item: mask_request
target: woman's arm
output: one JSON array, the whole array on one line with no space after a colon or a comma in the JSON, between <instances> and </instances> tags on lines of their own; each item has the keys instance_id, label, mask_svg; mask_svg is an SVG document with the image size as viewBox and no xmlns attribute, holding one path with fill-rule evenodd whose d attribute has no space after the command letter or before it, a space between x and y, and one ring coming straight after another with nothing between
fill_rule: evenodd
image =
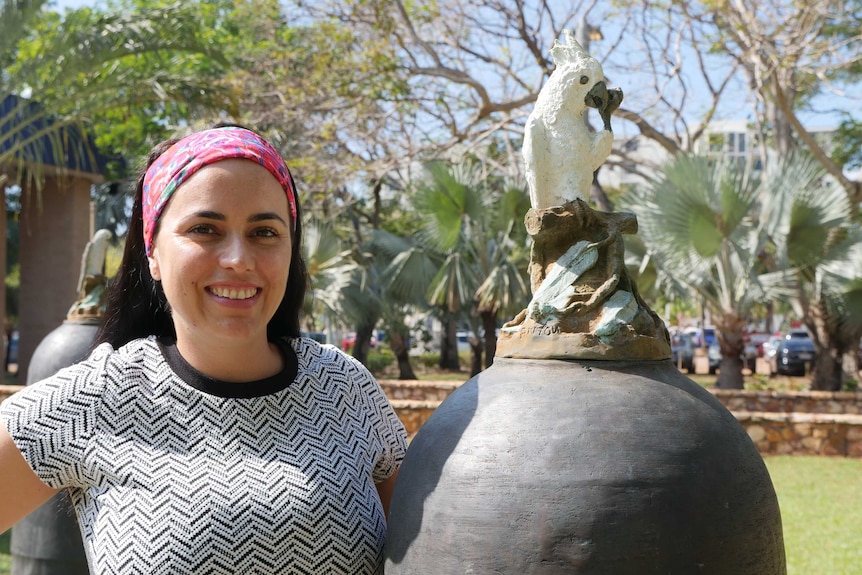
<instances>
[{"instance_id":1,"label":"woman's arm","mask_svg":"<svg viewBox=\"0 0 862 575\"><path fill-rule=\"evenodd\" d=\"M384 511L384 516L388 518L389 507L394 487L398 473L397 469L393 474L386 479L376 484L376 486Z\"/></svg>"},{"instance_id":2,"label":"woman's arm","mask_svg":"<svg viewBox=\"0 0 862 575\"><path fill-rule=\"evenodd\" d=\"M59 491L44 484L31 469L13 441L6 428L4 423L0 420L0 533L4 532L57 493Z\"/></svg>"}]
</instances>

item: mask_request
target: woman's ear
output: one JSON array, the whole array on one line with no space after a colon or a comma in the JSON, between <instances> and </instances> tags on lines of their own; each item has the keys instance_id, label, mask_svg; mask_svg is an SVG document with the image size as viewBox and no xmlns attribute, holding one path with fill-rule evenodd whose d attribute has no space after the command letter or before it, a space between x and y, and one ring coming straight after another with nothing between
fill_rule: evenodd
<instances>
[{"instance_id":1,"label":"woman's ear","mask_svg":"<svg viewBox=\"0 0 862 575\"><path fill-rule=\"evenodd\" d=\"M161 281L159 265L158 260L157 251L154 247L153 251L153 255L147 257L149 269L152 277L156 281Z\"/></svg>"}]
</instances>

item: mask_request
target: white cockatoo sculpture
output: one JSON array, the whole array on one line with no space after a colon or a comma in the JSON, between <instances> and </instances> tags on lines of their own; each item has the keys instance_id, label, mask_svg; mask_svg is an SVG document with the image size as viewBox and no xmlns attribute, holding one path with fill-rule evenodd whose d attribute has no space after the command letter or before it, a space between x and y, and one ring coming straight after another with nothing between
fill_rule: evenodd
<instances>
[{"instance_id":1,"label":"white cockatoo sculpture","mask_svg":"<svg viewBox=\"0 0 862 575\"><path fill-rule=\"evenodd\" d=\"M523 147L523 154L532 207L536 209L548 209L579 198L586 201L589 196L594 171L607 159L611 150L613 137L610 127L610 116L622 101L622 90L607 90L601 64L587 53L575 39L571 31L564 29L565 44L555 40L551 51L556 67L538 96L535 106L526 123ZM604 124L600 131L594 133L587 127L584 117L588 106L598 109Z\"/></svg>"}]
</instances>

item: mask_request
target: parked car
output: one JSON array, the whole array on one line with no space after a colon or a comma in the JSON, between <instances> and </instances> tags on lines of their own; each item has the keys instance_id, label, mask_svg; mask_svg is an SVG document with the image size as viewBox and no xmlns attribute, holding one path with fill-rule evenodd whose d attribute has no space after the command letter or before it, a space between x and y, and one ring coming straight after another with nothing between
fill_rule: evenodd
<instances>
[{"instance_id":1,"label":"parked car","mask_svg":"<svg viewBox=\"0 0 862 575\"><path fill-rule=\"evenodd\" d=\"M744 366L747 367L753 374L756 370L756 363L758 356L758 350L757 346L753 343L746 343L744 349L743 354L743 358Z\"/></svg>"},{"instance_id":2,"label":"parked car","mask_svg":"<svg viewBox=\"0 0 862 575\"><path fill-rule=\"evenodd\" d=\"M748 336L748 342L756 348L756 353L757 357L764 357L764 346L769 340L771 336L767 333L750 333Z\"/></svg>"},{"instance_id":3,"label":"parked car","mask_svg":"<svg viewBox=\"0 0 862 575\"><path fill-rule=\"evenodd\" d=\"M9 338L7 352L7 363L18 363L18 353L20 337L20 334L18 330L13 330Z\"/></svg>"},{"instance_id":4,"label":"parked car","mask_svg":"<svg viewBox=\"0 0 862 575\"><path fill-rule=\"evenodd\" d=\"M351 351L356 342L357 334L354 332L349 332L343 337L342 342L342 349L346 351ZM378 338L373 334L370 341L370 347L373 348L377 346L378 342Z\"/></svg>"},{"instance_id":5,"label":"parked car","mask_svg":"<svg viewBox=\"0 0 862 575\"><path fill-rule=\"evenodd\" d=\"M457 331L456 335L457 343L457 348L458 352L468 351L471 349L470 344L470 340L471 334L467 331Z\"/></svg>"},{"instance_id":6,"label":"parked car","mask_svg":"<svg viewBox=\"0 0 862 575\"><path fill-rule=\"evenodd\" d=\"M779 335L774 335L769 338L763 345L763 358L769 363L776 354L784 338L783 336Z\"/></svg>"},{"instance_id":7,"label":"parked car","mask_svg":"<svg viewBox=\"0 0 862 575\"><path fill-rule=\"evenodd\" d=\"M20 335L18 330L13 330L10 335L7 342L5 371L10 371L10 364L17 366L18 360L18 354Z\"/></svg>"},{"instance_id":8,"label":"parked car","mask_svg":"<svg viewBox=\"0 0 862 575\"><path fill-rule=\"evenodd\" d=\"M770 358L770 373L785 375L804 375L814 362L815 358L815 346L810 337L794 337L786 336L780 343L775 354Z\"/></svg>"},{"instance_id":9,"label":"parked car","mask_svg":"<svg viewBox=\"0 0 862 575\"><path fill-rule=\"evenodd\" d=\"M717 371L719 367L721 359L721 353L719 345L717 341L713 341L709 346L707 351L708 363L708 370L710 375L714 375Z\"/></svg>"},{"instance_id":10,"label":"parked car","mask_svg":"<svg viewBox=\"0 0 862 575\"><path fill-rule=\"evenodd\" d=\"M687 327L684 332L686 334L691 338L694 347L707 347L712 344L715 339L715 327L709 327L704 328L694 327Z\"/></svg>"},{"instance_id":11,"label":"parked car","mask_svg":"<svg viewBox=\"0 0 862 575\"><path fill-rule=\"evenodd\" d=\"M721 360L721 351L717 340L715 340L710 345L707 351L709 374L715 374L719 367ZM757 351L756 346L748 342L745 346L744 351L741 357L744 366L754 373L756 369Z\"/></svg>"},{"instance_id":12,"label":"parked car","mask_svg":"<svg viewBox=\"0 0 862 575\"><path fill-rule=\"evenodd\" d=\"M694 373L694 345L690 335L683 333L678 333L671 336L671 344L672 360L674 364L681 369L685 369L690 374Z\"/></svg>"}]
</instances>

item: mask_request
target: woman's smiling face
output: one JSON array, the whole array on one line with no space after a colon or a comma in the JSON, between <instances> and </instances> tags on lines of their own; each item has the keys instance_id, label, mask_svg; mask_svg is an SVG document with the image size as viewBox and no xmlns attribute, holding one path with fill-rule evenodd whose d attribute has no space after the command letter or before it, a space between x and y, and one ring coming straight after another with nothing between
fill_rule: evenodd
<instances>
[{"instance_id":1,"label":"woman's smiling face","mask_svg":"<svg viewBox=\"0 0 862 575\"><path fill-rule=\"evenodd\" d=\"M160 218L149 263L153 278L160 281L170 306L178 341L193 341L194 345L234 338L250 339L265 343L267 325L284 297L291 260L291 224L287 198L280 184L266 168L246 159L228 159L203 167L179 187L170 200Z\"/></svg>"}]
</instances>

